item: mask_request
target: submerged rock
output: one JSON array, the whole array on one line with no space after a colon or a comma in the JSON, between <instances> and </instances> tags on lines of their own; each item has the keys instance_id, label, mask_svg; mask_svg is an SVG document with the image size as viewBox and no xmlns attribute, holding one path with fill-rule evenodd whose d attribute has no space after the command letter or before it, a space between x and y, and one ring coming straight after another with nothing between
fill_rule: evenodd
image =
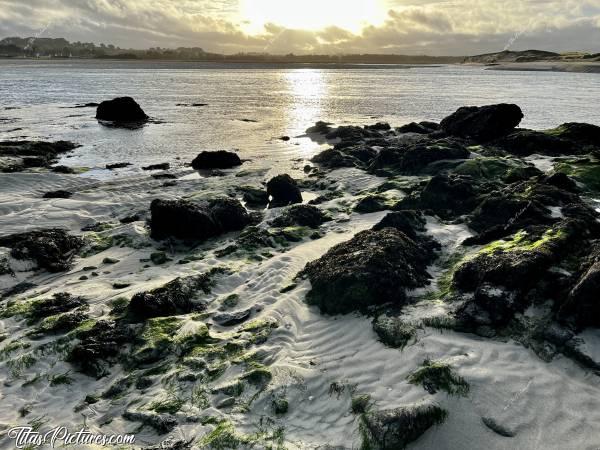
<instances>
[{"instance_id":1,"label":"submerged rock","mask_svg":"<svg viewBox=\"0 0 600 450\"><path fill-rule=\"evenodd\" d=\"M0 141L0 171L5 172L19 172L31 167L43 167L51 170L51 164L55 163L59 155L70 151L80 146L79 145L66 141L49 142L39 141Z\"/></svg>"},{"instance_id":2,"label":"submerged rock","mask_svg":"<svg viewBox=\"0 0 600 450\"><path fill-rule=\"evenodd\" d=\"M307 303L319 306L322 312L328 314L347 313L390 302L401 306L406 300L406 290L426 285L430 278L426 268L433 258L433 252L422 247L403 233L390 227L379 231L368 230L359 233L349 241L334 246L321 258L306 265L301 274L307 276L313 288L307 295Z\"/></svg>"},{"instance_id":3,"label":"submerged rock","mask_svg":"<svg viewBox=\"0 0 600 450\"><path fill-rule=\"evenodd\" d=\"M148 117L137 102L132 97L121 97L110 100L101 102L97 108L96 119L103 121L109 121L115 124L139 123L147 121Z\"/></svg>"},{"instance_id":4,"label":"submerged rock","mask_svg":"<svg viewBox=\"0 0 600 450\"><path fill-rule=\"evenodd\" d=\"M242 161L237 154L229 151L220 150L218 151L202 151L192 162L192 167L197 170L227 169L242 165Z\"/></svg>"},{"instance_id":5,"label":"submerged rock","mask_svg":"<svg viewBox=\"0 0 600 450\"><path fill-rule=\"evenodd\" d=\"M326 221L327 221L332 219L316 207L311 205L295 205L288 208L279 216L273 220L272 225L277 227L304 226L316 229Z\"/></svg>"},{"instance_id":6,"label":"submerged rock","mask_svg":"<svg viewBox=\"0 0 600 450\"><path fill-rule=\"evenodd\" d=\"M451 135L461 137L472 138L481 141L488 141L508 134L516 128L524 116L521 110L517 105L511 104L497 104L478 107L461 107L454 113L442 120L440 125L442 130Z\"/></svg>"},{"instance_id":7,"label":"submerged rock","mask_svg":"<svg viewBox=\"0 0 600 450\"><path fill-rule=\"evenodd\" d=\"M402 449L425 433L430 427L440 424L444 421L447 415L446 411L434 404L420 403L389 410L367 412L363 417L363 426L368 442L363 444L363 446L370 444L382 450L395 450Z\"/></svg>"},{"instance_id":8,"label":"submerged rock","mask_svg":"<svg viewBox=\"0 0 600 450\"><path fill-rule=\"evenodd\" d=\"M77 251L84 245L84 241L78 237L69 235L65 230L53 228L32 231L0 237L0 246L11 248L11 254L14 258L22 260L27 259L33 260L37 262L38 266L52 272L58 272L68 270Z\"/></svg>"},{"instance_id":9,"label":"submerged rock","mask_svg":"<svg viewBox=\"0 0 600 450\"><path fill-rule=\"evenodd\" d=\"M295 180L285 173L274 177L267 182L267 193L271 198L271 206L275 207L288 205L298 203L302 203L302 197L301 192Z\"/></svg>"}]
</instances>

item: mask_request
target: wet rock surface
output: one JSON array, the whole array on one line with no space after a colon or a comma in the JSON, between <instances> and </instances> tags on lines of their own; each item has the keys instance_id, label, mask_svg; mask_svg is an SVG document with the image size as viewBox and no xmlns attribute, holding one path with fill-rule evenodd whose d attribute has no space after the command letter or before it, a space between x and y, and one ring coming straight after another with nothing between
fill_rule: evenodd
<instances>
[{"instance_id":1,"label":"wet rock surface","mask_svg":"<svg viewBox=\"0 0 600 450\"><path fill-rule=\"evenodd\" d=\"M72 151L80 145L65 141L50 142L40 141L0 141L0 171L5 172L20 172L28 169L39 168L50 169L60 155Z\"/></svg>"},{"instance_id":2,"label":"wet rock surface","mask_svg":"<svg viewBox=\"0 0 600 450\"><path fill-rule=\"evenodd\" d=\"M111 122L118 125L138 123L142 123L148 120L148 117L137 102L132 97L120 97L110 100L101 102L97 107L96 116L98 120Z\"/></svg>"},{"instance_id":3,"label":"wet rock surface","mask_svg":"<svg viewBox=\"0 0 600 450\"><path fill-rule=\"evenodd\" d=\"M242 165L242 161L236 153L223 150L217 151L202 151L192 162L192 167L197 170L227 169Z\"/></svg>"},{"instance_id":4,"label":"wet rock surface","mask_svg":"<svg viewBox=\"0 0 600 450\"><path fill-rule=\"evenodd\" d=\"M298 203L302 203L302 195L297 183L293 178L286 174L282 174L274 177L267 182L267 193L271 198L271 207L277 207Z\"/></svg>"}]
</instances>

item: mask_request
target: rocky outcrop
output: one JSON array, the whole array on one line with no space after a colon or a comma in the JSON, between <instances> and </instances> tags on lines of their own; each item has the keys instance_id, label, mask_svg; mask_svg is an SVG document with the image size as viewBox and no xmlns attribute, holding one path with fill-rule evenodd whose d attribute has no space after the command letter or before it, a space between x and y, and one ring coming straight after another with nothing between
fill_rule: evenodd
<instances>
[{"instance_id":1,"label":"rocky outcrop","mask_svg":"<svg viewBox=\"0 0 600 450\"><path fill-rule=\"evenodd\" d=\"M433 258L433 252L426 249L400 231L389 227L379 231L362 231L350 240L335 246L319 259L308 264L301 273L311 281L312 289L306 296L308 304L317 305L323 313L334 314L365 310L371 306L389 303L401 306L406 300L406 290L426 285L430 278L426 268Z\"/></svg>"},{"instance_id":2,"label":"rocky outcrop","mask_svg":"<svg viewBox=\"0 0 600 450\"><path fill-rule=\"evenodd\" d=\"M35 261L39 267L47 270L51 272L58 272L67 270L71 267L71 263L77 252L85 244L81 238L68 234L66 230L53 228L32 231L0 237L0 246L11 248L11 254L14 258L22 260L27 259Z\"/></svg>"},{"instance_id":3,"label":"rocky outcrop","mask_svg":"<svg viewBox=\"0 0 600 450\"><path fill-rule=\"evenodd\" d=\"M368 442L362 444L364 448L378 448L382 450L393 450L404 449L409 444L417 439L433 426L440 424L446 419L447 412L434 403L419 403L388 410L376 411L370 411L363 415L362 424Z\"/></svg>"},{"instance_id":4,"label":"rocky outcrop","mask_svg":"<svg viewBox=\"0 0 600 450\"><path fill-rule=\"evenodd\" d=\"M524 116L521 110L517 105L511 104L499 104L479 107L474 106L470 107L461 107L454 113L442 120L440 124L442 130L448 134L454 136L469 138L484 142L507 135L516 128Z\"/></svg>"},{"instance_id":5,"label":"rocky outcrop","mask_svg":"<svg viewBox=\"0 0 600 450\"><path fill-rule=\"evenodd\" d=\"M55 163L57 159L61 154L66 153L80 146L68 141L47 142L41 141L0 141L0 171L5 172L19 172L31 168L42 168L51 169L51 165Z\"/></svg>"},{"instance_id":6,"label":"rocky outcrop","mask_svg":"<svg viewBox=\"0 0 600 450\"><path fill-rule=\"evenodd\" d=\"M273 207L278 207L303 202L301 192L295 180L285 173L274 177L267 182L267 194L271 197L271 201L270 205Z\"/></svg>"},{"instance_id":7,"label":"rocky outcrop","mask_svg":"<svg viewBox=\"0 0 600 450\"><path fill-rule=\"evenodd\" d=\"M236 200L224 198L222 199L215 199L202 203L195 203L185 200L164 200L156 199L151 204L151 225L152 237L159 240L170 236L181 239L189 239L202 241L226 232L240 230L251 222L251 218L243 206Z\"/></svg>"},{"instance_id":8,"label":"rocky outcrop","mask_svg":"<svg viewBox=\"0 0 600 450\"><path fill-rule=\"evenodd\" d=\"M217 151L202 151L192 162L192 167L197 170L227 169L242 165L242 161L236 153L223 150Z\"/></svg>"},{"instance_id":9,"label":"rocky outcrop","mask_svg":"<svg viewBox=\"0 0 600 450\"><path fill-rule=\"evenodd\" d=\"M96 119L103 121L111 122L115 125L142 123L148 120L148 117L137 102L132 97L121 97L110 100L101 102L97 108Z\"/></svg>"}]
</instances>

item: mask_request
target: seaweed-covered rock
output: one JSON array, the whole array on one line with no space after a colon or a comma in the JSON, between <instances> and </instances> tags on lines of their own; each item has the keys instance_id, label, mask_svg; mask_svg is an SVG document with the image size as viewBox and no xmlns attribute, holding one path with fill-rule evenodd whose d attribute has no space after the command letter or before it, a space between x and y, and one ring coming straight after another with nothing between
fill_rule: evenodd
<instances>
[{"instance_id":1,"label":"seaweed-covered rock","mask_svg":"<svg viewBox=\"0 0 600 450\"><path fill-rule=\"evenodd\" d=\"M197 170L227 169L242 165L242 161L236 153L223 150L217 151L202 151L192 162L192 167Z\"/></svg>"},{"instance_id":2,"label":"seaweed-covered rock","mask_svg":"<svg viewBox=\"0 0 600 450\"><path fill-rule=\"evenodd\" d=\"M267 205L269 201L269 197L265 189L257 187L251 186L243 186L238 189L242 194L243 201L250 206L260 206Z\"/></svg>"},{"instance_id":3,"label":"seaweed-covered rock","mask_svg":"<svg viewBox=\"0 0 600 450\"><path fill-rule=\"evenodd\" d=\"M371 213L386 210L391 208L387 203L388 199L382 195L367 195L358 201L354 208L354 211L363 214Z\"/></svg>"},{"instance_id":4,"label":"seaweed-covered rock","mask_svg":"<svg viewBox=\"0 0 600 450\"><path fill-rule=\"evenodd\" d=\"M363 417L362 427L369 442L363 444L371 444L369 448L375 447L384 450L395 450L402 449L425 433L428 429L444 422L447 412L434 403L419 403L388 410L367 412Z\"/></svg>"},{"instance_id":5,"label":"seaweed-covered rock","mask_svg":"<svg viewBox=\"0 0 600 450\"><path fill-rule=\"evenodd\" d=\"M563 319L573 318L577 326L582 328L588 326L600 327L600 245L596 244L591 253L582 266L581 275L574 286L569 293L566 301L561 307L559 311L559 316Z\"/></svg>"},{"instance_id":6,"label":"seaweed-covered rock","mask_svg":"<svg viewBox=\"0 0 600 450\"><path fill-rule=\"evenodd\" d=\"M204 309L203 305L195 303L194 299L197 293L201 291L208 295L214 283L214 276L223 271L218 269L214 269L201 275L184 278L177 278L158 288L146 292L136 293L132 298L129 304L129 311L133 316L146 319L155 317L168 316L179 314L185 314L197 310Z\"/></svg>"},{"instance_id":7,"label":"seaweed-covered rock","mask_svg":"<svg viewBox=\"0 0 600 450\"><path fill-rule=\"evenodd\" d=\"M349 241L334 246L321 258L306 265L301 274L307 276L313 288L307 295L307 303L319 306L322 312L329 314L347 313L358 310L364 310L370 306L391 302L400 306L406 301L406 290L426 285L430 278L426 269L433 256L432 252L425 249L401 232L390 227L379 231L368 230L359 233Z\"/></svg>"},{"instance_id":8,"label":"seaweed-covered rock","mask_svg":"<svg viewBox=\"0 0 600 450\"><path fill-rule=\"evenodd\" d=\"M58 272L68 270L71 266L71 262L77 251L85 244L81 238L68 234L66 230L53 228L32 231L0 237L0 246L11 248L11 255L17 259L28 259L35 260L40 268L43 268L51 272Z\"/></svg>"},{"instance_id":9,"label":"seaweed-covered rock","mask_svg":"<svg viewBox=\"0 0 600 450\"><path fill-rule=\"evenodd\" d=\"M317 228L330 218L317 207L310 205L293 205L285 210L282 214L273 220L272 224L277 227L304 226L312 228Z\"/></svg>"},{"instance_id":10,"label":"seaweed-covered rock","mask_svg":"<svg viewBox=\"0 0 600 450\"><path fill-rule=\"evenodd\" d=\"M521 110L517 105L511 104L498 104L478 107L461 107L454 113L442 120L440 124L442 130L451 135L455 136L471 138L482 141L488 141L508 134L515 129L523 118L523 114Z\"/></svg>"},{"instance_id":11,"label":"seaweed-covered rock","mask_svg":"<svg viewBox=\"0 0 600 450\"><path fill-rule=\"evenodd\" d=\"M584 123L578 123L572 122L570 123L565 123L554 129L548 130L547 133L561 138L575 142L579 144L600 147L600 126Z\"/></svg>"},{"instance_id":12,"label":"seaweed-covered rock","mask_svg":"<svg viewBox=\"0 0 600 450\"><path fill-rule=\"evenodd\" d=\"M238 200L229 198L219 198L208 201L208 207L213 217L219 225L221 230L225 232L242 230L247 225L251 223L252 219L244 207Z\"/></svg>"},{"instance_id":13,"label":"seaweed-covered rock","mask_svg":"<svg viewBox=\"0 0 600 450\"><path fill-rule=\"evenodd\" d=\"M373 329L378 336L381 342L390 347L395 348L403 348L412 340L416 339L417 332L417 328L413 325L404 321L399 317L384 314L377 317L373 322Z\"/></svg>"},{"instance_id":14,"label":"seaweed-covered rock","mask_svg":"<svg viewBox=\"0 0 600 450\"><path fill-rule=\"evenodd\" d=\"M104 101L99 104L97 108L96 117L99 120L112 122L116 124L136 123L148 121L148 117L137 102L132 97L120 97L112 100Z\"/></svg>"},{"instance_id":15,"label":"seaweed-covered rock","mask_svg":"<svg viewBox=\"0 0 600 450\"><path fill-rule=\"evenodd\" d=\"M534 154L539 154L553 156L578 153L577 147L573 142L547 132L528 130L518 130L494 142L493 145L501 148L507 152L522 157Z\"/></svg>"},{"instance_id":16,"label":"seaweed-covered rock","mask_svg":"<svg viewBox=\"0 0 600 450\"><path fill-rule=\"evenodd\" d=\"M376 231L386 228L394 228L404 233L413 240L417 238L417 231L424 231L426 222L421 212L412 210L404 210L400 211L388 213L382 220L375 225L372 229Z\"/></svg>"},{"instance_id":17,"label":"seaweed-covered rock","mask_svg":"<svg viewBox=\"0 0 600 450\"><path fill-rule=\"evenodd\" d=\"M75 345L69 354L67 360L77 367L84 373L88 375L100 378L108 373L108 366L116 361L116 359L126 345L132 341L134 335L131 329L127 324L108 321L106 320L100 320L92 327L86 330L78 332L77 336L79 343Z\"/></svg>"},{"instance_id":18,"label":"seaweed-covered rock","mask_svg":"<svg viewBox=\"0 0 600 450\"><path fill-rule=\"evenodd\" d=\"M157 199L152 201L150 209L151 211L151 234L154 239L162 239L171 236L182 239L190 239L205 240L220 234L221 229L210 210L206 207L186 200L165 200Z\"/></svg>"},{"instance_id":19,"label":"seaweed-covered rock","mask_svg":"<svg viewBox=\"0 0 600 450\"><path fill-rule=\"evenodd\" d=\"M267 194L272 197L271 206L283 206L298 203L302 203L302 197L301 192L295 180L291 178L288 174L283 174L273 177L267 184Z\"/></svg>"}]
</instances>

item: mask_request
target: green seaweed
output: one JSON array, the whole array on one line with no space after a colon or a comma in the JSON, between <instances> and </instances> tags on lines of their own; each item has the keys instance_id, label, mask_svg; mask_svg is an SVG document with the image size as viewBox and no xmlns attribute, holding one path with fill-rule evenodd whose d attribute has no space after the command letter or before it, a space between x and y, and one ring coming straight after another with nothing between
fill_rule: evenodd
<instances>
[{"instance_id":1,"label":"green seaweed","mask_svg":"<svg viewBox=\"0 0 600 450\"><path fill-rule=\"evenodd\" d=\"M409 383L423 386L429 393L433 394L440 390L444 391L451 395L466 396L469 391L469 384L463 378L456 374L448 364L441 361L434 361L426 359L423 363L422 367L410 374L407 379Z\"/></svg>"}]
</instances>

